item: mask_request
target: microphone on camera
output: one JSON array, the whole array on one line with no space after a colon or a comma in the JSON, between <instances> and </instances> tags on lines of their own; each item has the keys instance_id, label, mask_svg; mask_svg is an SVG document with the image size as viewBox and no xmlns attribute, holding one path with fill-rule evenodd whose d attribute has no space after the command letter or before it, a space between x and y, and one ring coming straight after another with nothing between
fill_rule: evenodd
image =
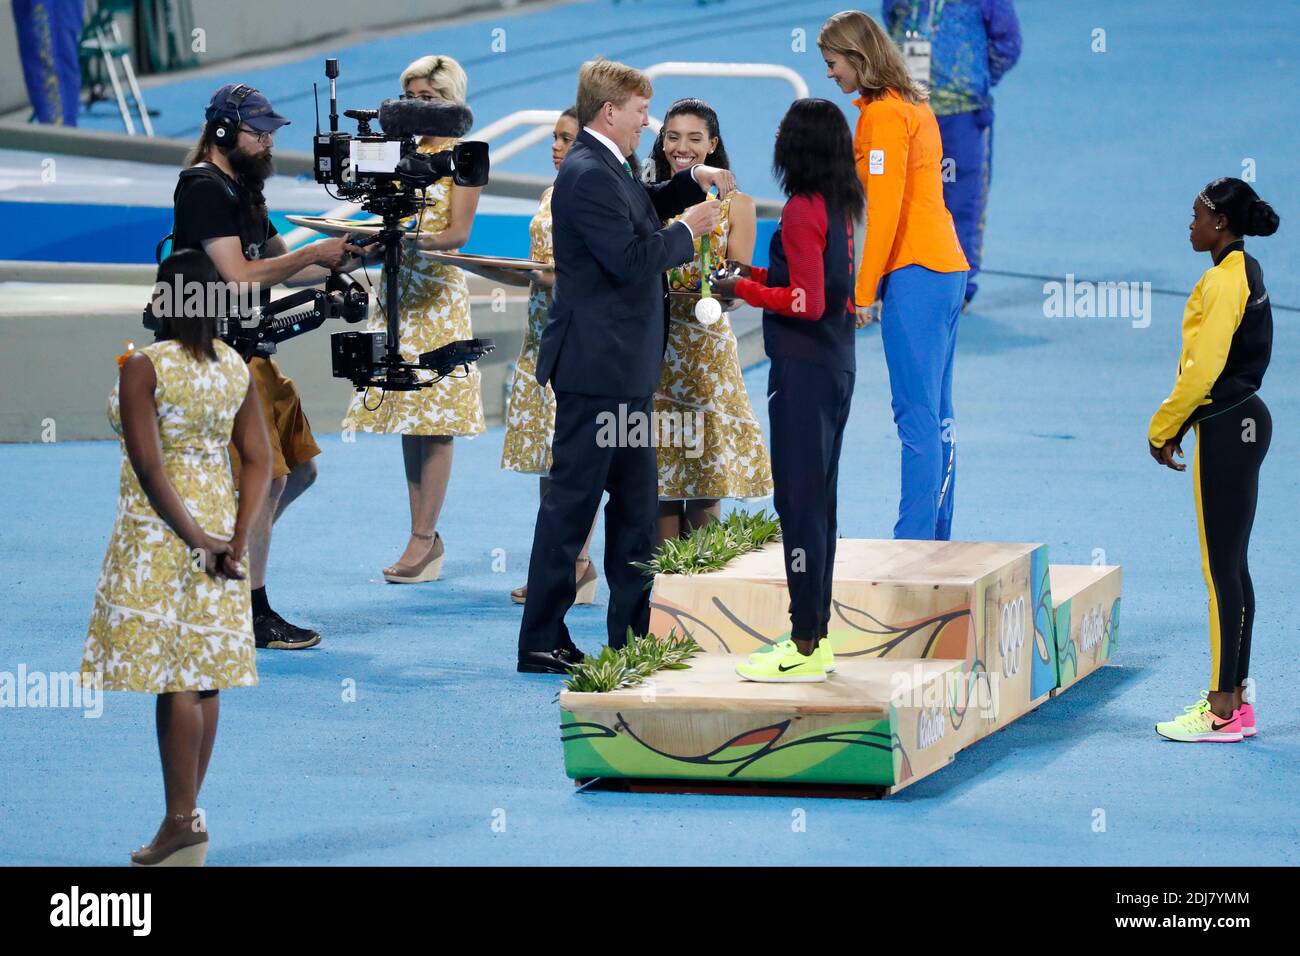
<instances>
[{"instance_id":1,"label":"microphone on camera","mask_svg":"<svg viewBox=\"0 0 1300 956\"><path fill-rule=\"evenodd\" d=\"M378 112L378 118L385 135L389 137L414 137L425 136L459 138L468 133L473 126L473 115L468 106L447 101L424 101L416 99L391 99L383 102Z\"/></svg>"}]
</instances>

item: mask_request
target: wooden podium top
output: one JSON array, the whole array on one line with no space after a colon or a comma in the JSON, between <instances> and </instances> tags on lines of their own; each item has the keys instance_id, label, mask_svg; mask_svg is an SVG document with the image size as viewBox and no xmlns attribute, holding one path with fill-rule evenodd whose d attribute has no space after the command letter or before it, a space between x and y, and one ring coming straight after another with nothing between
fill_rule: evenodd
<instances>
[{"instance_id":1,"label":"wooden podium top","mask_svg":"<svg viewBox=\"0 0 1300 956\"><path fill-rule=\"evenodd\" d=\"M1020 558L1030 554L1041 545L1031 543L949 542L902 540L842 539L837 542L833 574L837 581L854 580L885 584L914 585L968 585ZM785 582L785 573L781 542L772 542L761 549L738 557L721 570L708 573L709 578Z\"/></svg>"},{"instance_id":2,"label":"wooden podium top","mask_svg":"<svg viewBox=\"0 0 1300 956\"><path fill-rule=\"evenodd\" d=\"M605 693L574 693L562 690L559 703L565 710L634 712L680 710L733 711L749 713L812 714L852 714L870 717L886 717L891 694L905 693L963 665L955 660L837 659L835 672L822 683L771 684L743 680L734 669L746 656L706 653L690 658L690 667L684 670L665 670L652 675L653 691L648 684Z\"/></svg>"},{"instance_id":3,"label":"wooden podium top","mask_svg":"<svg viewBox=\"0 0 1300 956\"><path fill-rule=\"evenodd\" d=\"M1095 565L1058 565L1052 564L1049 568L1053 605L1058 606L1077 595L1090 585L1101 580L1110 574L1120 572L1120 566Z\"/></svg>"}]
</instances>

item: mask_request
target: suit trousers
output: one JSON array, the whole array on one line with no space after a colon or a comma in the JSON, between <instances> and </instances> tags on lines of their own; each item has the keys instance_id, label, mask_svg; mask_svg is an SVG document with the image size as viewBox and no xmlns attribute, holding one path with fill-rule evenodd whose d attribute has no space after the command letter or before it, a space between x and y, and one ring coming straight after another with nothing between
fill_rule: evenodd
<instances>
[{"instance_id":1,"label":"suit trousers","mask_svg":"<svg viewBox=\"0 0 1300 956\"><path fill-rule=\"evenodd\" d=\"M619 648L625 644L628 628L639 637L648 631L650 594L645 575L631 563L649 561L654 550L658 497L658 483L652 396L625 398L587 395L555 390L556 414L549 488L539 506L527 580L527 595L519 637L519 652L544 651L573 646L564 618L576 597L575 564L604 492L610 493L605 510L605 578L610 591L607 619L608 646ZM640 419L646 423L640 430L624 427Z\"/></svg>"}]
</instances>

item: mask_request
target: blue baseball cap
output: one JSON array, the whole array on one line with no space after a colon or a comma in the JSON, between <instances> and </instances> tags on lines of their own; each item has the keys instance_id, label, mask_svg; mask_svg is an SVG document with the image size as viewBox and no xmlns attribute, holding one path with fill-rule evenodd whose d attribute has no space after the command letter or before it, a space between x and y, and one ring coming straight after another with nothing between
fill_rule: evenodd
<instances>
[{"instance_id":1,"label":"blue baseball cap","mask_svg":"<svg viewBox=\"0 0 1300 956\"><path fill-rule=\"evenodd\" d=\"M223 116L246 124L251 128L259 132L273 132L283 126L288 125L290 121L274 111L268 99L257 90L242 84L227 84L218 89L214 94L205 113L205 119L210 122ZM242 86L249 91L236 107L234 101L239 97L232 95Z\"/></svg>"}]
</instances>

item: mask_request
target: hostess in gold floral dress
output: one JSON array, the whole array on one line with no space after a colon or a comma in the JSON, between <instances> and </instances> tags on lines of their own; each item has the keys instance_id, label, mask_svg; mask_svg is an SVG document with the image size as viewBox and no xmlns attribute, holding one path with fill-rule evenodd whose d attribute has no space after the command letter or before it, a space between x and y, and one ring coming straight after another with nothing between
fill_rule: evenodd
<instances>
[{"instance_id":1,"label":"hostess in gold floral dress","mask_svg":"<svg viewBox=\"0 0 1300 956\"><path fill-rule=\"evenodd\" d=\"M529 287L528 320L521 350L512 375L506 408L506 428L501 468L527 474L548 475L551 465L551 448L555 418L555 398L550 385L540 386L535 378L541 337L552 302L551 289L532 281ZM554 263L552 238L551 199L553 187L548 187L542 195L538 211L530 222L530 258L536 262Z\"/></svg>"},{"instance_id":2,"label":"hostess in gold floral dress","mask_svg":"<svg viewBox=\"0 0 1300 956\"><path fill-rule=\"evenodd\" d=\"M257 685L249 582L210 575L194 560L190 548L153 509L122 446L117 516L97 586L81 666L83 674L103 673L103 688L159 694ZM155 397L165 473L195 521L211 536L229 541L235 531L236 499L227 447L235 418L248 390L249 372L240 356L222 341L214 342L217 361L195 359L179 342L167 339L140 349L151 359L156 375ZM108 413L114 432L123 435L117 385L110 394Z\"/></svg>"},{"instance_id":3,"label":"hostess in gold floral dress","mask_svg":"<svg viewBox=\"0 0 1300 956\"><path fill-rule=\"evenodd\" d=\"M431 436L474 436L486 430L481 397L481 376L476 364L471 364L467 370L460 368L433 385L415 390L384 392L374 387L353 394L342 425L344 430ZM418 242L406 241L403 246L399 285L399 322L400 350L403 361L417 362L419 355L455 341L472 338L469 290L461 269L420 255ZM447 176L426 189L426 204L417 217L421 235L434 236L447 228L451 220L452 179ZM381 297L375 306L367 328L371 331L385 331L387 326ZM454 143L433 144L425 140L418 149L423 152L435 152L449 148ZM435 378L432 372L419 373L426 381ZM376 288L383 289L387 280L382 276Z\"/></svg>"},{"instance_id":4,"label":"hostess in gold floral dress","mask_svg":"<svg viewBox=\"0 0 1300 956\"><path fill-rule=\"evenodd\" d=\"M670 321L668 339L659 386L654 398L656 414L683 420L682 441L660 444L657 450L660 500L668 500L766 497L773 493L769 456L742 377L736 340L726 312L713 325L702 325L693 314L699 295L670 297ZM701 286L700 237L695 238L695 259L668 272L669 290L699 292ZM710 240L711 268L726 259L732 193L720 203L720 218Z\"/></svg>"}]
</instances>

